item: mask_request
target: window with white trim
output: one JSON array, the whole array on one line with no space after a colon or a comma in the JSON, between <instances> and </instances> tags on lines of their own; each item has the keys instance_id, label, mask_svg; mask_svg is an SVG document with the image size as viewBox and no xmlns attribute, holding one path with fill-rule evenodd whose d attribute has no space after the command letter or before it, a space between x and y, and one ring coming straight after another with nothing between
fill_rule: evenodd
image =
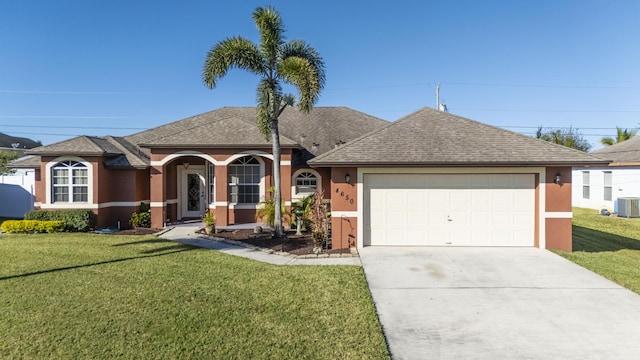
<instances>
[{"instance_id":1,"label":"window with white trim","mask_svg":"<svg viewBox=\"0 0 640 360\"><path fill-rule=\"evenodd\" d=\"M209 198L209 202L210 204L214 203L215 199L215 166L214 164L209 162L207 168L208 174Z\"/></svg>"},{"instance_id":2,"label":"window with white trim","mask_svg":"<svg viewBox=\"0 0 640 360\"><path fill-rule=\"evenodd\" d=\"M251 156L246 156L236 160L230 164L228 169L229 197L231 203L246 204L257 204L260 200L261 165L259 161L255 158Z\"/></svg>"},{"instance_id":3,"label":"window with white trim","mask_svg":"<svg viewBox=\"0 0 640 360\"><path fill-rule=\"evenodd\" d=\"M590 180L589 171L583 171L582 173L583 193L583 199L589 199L590 197Z\"/></svg>"},{"instance_id":4,"label":"window with white trim","mask_svg":"<svg viewBox=\"0 0 640 360\"><path fill-rule=\"evenodd\" d=\"M604 180L603 178L604 192L604 196L603 196L605 201L611 201L612 199L612 172L610 171L605 171L603 172Z\"/></svg>"},{"instance_id":5,"label":"window with white trim","mask_svg":"<svg viewBox=\"0 0 640 360\"><path fill-rule=\"evenodd\" d=\"M52 167L51 171L52 187L52 203L58 202L77 203L88 202L88 193L89 189L88 178L88 169L86 165L78 162L69 160L61 162Z\"/></svg>"},{"instance_id":6,"label":"window with white trim","mask_svg":"<svg viewBox=\"0 0 640 360\"><path fill-rule=\"evenodd\" d=\"M318 180L316 175L310 172L301 172L295 179L295 194L311 194L315 193L318 187Z\"/></svg>"}]
</instances>

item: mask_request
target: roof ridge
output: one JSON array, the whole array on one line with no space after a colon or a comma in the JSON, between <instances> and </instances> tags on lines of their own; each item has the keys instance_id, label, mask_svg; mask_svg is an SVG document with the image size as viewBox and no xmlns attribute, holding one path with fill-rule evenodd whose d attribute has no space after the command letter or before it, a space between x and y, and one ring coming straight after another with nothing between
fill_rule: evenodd
<instances>
[{"instance_id":1,"label":"roof ridge","mask_svg":"<svg viewBox=\"0 0 640 360\"><path fill-rule=\"evenodd\" d=\"M503 132L507 133L511 135L515 135L521 138L531 139L547 144L551 144L559 149L572 151L577 153L591 155L590 153L580 150L559 144L558 144L541 139L529 136L510 130L471 119L458 115L446 112L442 112L429 107L425 107L426 109L430 109L446 115L444 116L453 116L476 124L480 126L491 128Z\"/></svg>"},{"instance_id":2,"label":"roof ridge","mask_svg":"<svg viewBox=\"0 0 640 360\"><path fill-rule=\"evenodd\" d=\"M310 160L309 162L312 163L323 158L328 156L348 146L353 146L364 139L377 133L405 118L402 118L392 122L389 122L383 126L378 129L369 132L364 134L359 137L348 142L343 146L339 146L324 153Z\"/></svg>"}]
</instances>

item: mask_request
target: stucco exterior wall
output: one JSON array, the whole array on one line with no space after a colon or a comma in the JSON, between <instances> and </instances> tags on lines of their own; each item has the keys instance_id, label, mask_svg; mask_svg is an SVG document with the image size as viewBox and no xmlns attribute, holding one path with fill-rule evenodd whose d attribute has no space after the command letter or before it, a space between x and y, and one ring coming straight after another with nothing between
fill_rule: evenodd
<instances>
[{"instance_id":1,"label":"stucco exterior wall","mask_svg":"<svg viewBox=\"0 0 640 360\"><path fill-rule=\"evenodd\" d=\"M568 251L572 251L572 171L570 167L547 167L544 181L545 191L545 234L546 248ZM558 173L561 177L561 181L558 185L554 182Z\"/></svg>"},{"instance_id":2,"label":"stucco exterior wall","mask_svg":"<svg viewBox=\"0 0 640 360\"><path fill-rule=\"evenodd\" d=\"M331 215L332 249L336 249L356 247L358 234L358 195L356 183L357 183L357 168L331 168L330 192L325 191L325 196L329 196L331 200ZM346 175L349 174L350 182L346 183Z\"/></svg>"}]
</instances>

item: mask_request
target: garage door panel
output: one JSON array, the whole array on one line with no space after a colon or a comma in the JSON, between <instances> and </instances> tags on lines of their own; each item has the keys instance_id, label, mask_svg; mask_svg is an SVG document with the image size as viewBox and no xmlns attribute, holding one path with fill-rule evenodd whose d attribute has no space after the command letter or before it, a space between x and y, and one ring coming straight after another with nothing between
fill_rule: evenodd
<instances>
[{"instance_id":1,"label":"garage door panel","mask_svg":"<svg viewBox=\"0 0 640 360\"><path fill-rule=\"evenodd\" d=\"M483 227L481 226L486 226L488 224L492 224L493 218L492 214L488 211L485 209L483 209L478 211L472 210L471 213L471 224L475 230L476 229Z\"/></svg>"},{"instance_id":2,"label":"garage door panel","mask_svg":"<svg viewBox=\"0 0 640 360\"><path fill-rule=\"evenodd\" d=\"M535 221L535 202L534 175L530 174L365 174L365 240L365 244L378 245L421 245L498 246L532 246Z\"/></svg>"}]
</instances>

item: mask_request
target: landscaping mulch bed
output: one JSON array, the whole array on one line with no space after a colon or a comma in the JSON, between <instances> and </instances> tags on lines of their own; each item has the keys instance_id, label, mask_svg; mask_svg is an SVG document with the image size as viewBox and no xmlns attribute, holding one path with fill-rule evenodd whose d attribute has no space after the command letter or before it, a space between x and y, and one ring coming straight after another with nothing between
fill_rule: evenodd
<instances>
[{"instance_id":1,"label":"landscaping mulch bed","mask_svg":"<svg viewBox=\"0 0 640 360\"><path fill-rule=\"evenodd\" d=\"M263 248L272 250L278 252L286 252L295 255L305 255L314 254L314 245L310 233L305 233L301 236L295 235L295 232L287 232L285 237L281 238L273 238L268 230L259 234L255 234L253 229L239 229L237 230L220 230L215 234L209 236L242 242ZM332 250L323 248L321 254L351 254L350 249L342 249Z\"/></svg>"},{"instance_id":2,"label":"landscaping mulch bed","mask_svg":"<svg viewBox=\"0 0 640 360\"><path fill-rule=\"evenodd\" d=\"M219 238L237 241L277 252L284 252L299 256L315 254L311 233L305 233L301 236L295 235L295 231L291 231L287 232L285 237L281 238L273 238L268 230L266 230L259 234L255 234L253 229L239 229L235 230L220 230L216 233L211 235L206 235L214 238ZM118 231L109 234L116 235L148 235L155 234L163 230L162 229L144 228L136 228ZM351 249L338 249L334 250L322 248L321 254L351 254ZM198 233L205 235L204 230L202 230Z\"/></svg>"}]
</instances>

